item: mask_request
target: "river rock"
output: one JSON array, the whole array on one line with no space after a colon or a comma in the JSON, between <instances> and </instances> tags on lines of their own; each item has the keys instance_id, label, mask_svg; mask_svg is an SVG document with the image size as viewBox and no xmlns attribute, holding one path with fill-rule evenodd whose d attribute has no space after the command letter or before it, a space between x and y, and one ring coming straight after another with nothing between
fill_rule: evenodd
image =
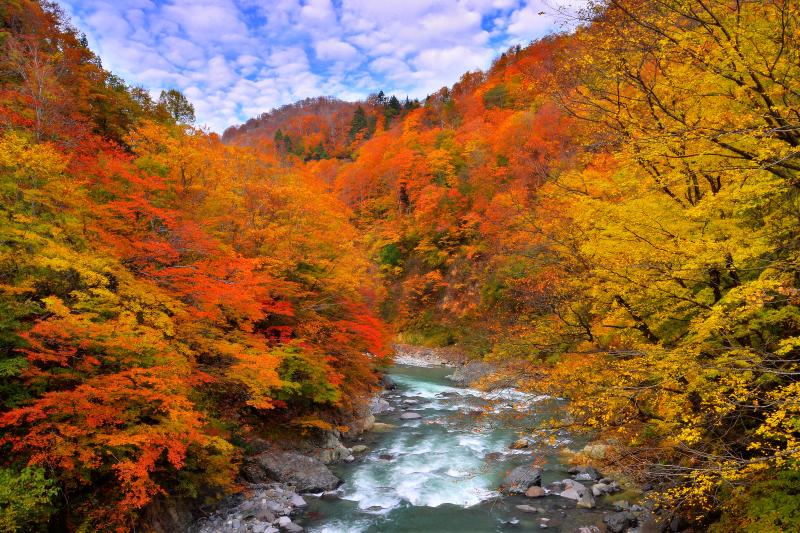
<instances>
[{"instance_id":1,"label":"river rock","mask_svg":"<svg viewBox=\"0 0 800 533\"><path fill-rule=\"evenodd\" d=\"M412 412L410 412L406 411L406 412L401 413L400 417L399 418L403 420L408 420L419 419L423 417L418 413Z\"/></svg>"},{"instance_id":2,"label":"river rock","mask_svg":"<svg viewBox=\"0 0 800 533\"><path fill-rule=\"evenodd\" d=\"M580 496L577 503L577 507L582 508L591 509L595 507L596 505L595 499L591 490L585 490Z\"/></svg>"},{"instance_id":3,"label":"river rock","mask_svg":"<svg viewBox=\"0 0 800 533\"><path fill-rule=\"evenodd\" d=\"M538 498L546 496L546 490L539 486L533 486L526 489L525 496L529 498Z\"/></svg>"},{"instance_id":4,"label":"river rock","mask_svg":"<svg viewBox=\"0 0 800 533\"><path fill-rule=\"evenodd\" d=\"M523 512L530 513L538 513L543 512L543 509L523 504L521 505L516 505L515 508Z\"/></svg>"},{"instance_id":5,"label":"river rock","mask_svg":"<svg viewBox=\"0 0 800 533\"><path fill-rule=\"evenodd\" d=\"M274 522L276 518L274 514L271 510L264 508L265 509L260 509L256 512L255 517L258 520L262 522L270 523Z\"/></svg>"},{"instance_id":6,"label":"river rock","mask_svg":"<svg viewBox=\"0 0 800 533\"><path fill-rule=\"evenodd\" d=\"M611 487L603 483L597 483L591 486L591 491L594 496L600 496L611 492Z\"/></svg>"},{"instance_id":7,"label":"river rock","mask_svg":"<svg viewBox=\"0 0 800 533\"><path fill-rule=\"evenodd\" d=\"M289 515L306 505L305 500L285 485L278 483L250 485L248 490L241 493L232 495L222 500L216 510L209 516L201 519L196 526L172 531L191 531L195 533L278 533L277 525L286 531L294 532L303 531L290 525L292 521Z\"/></svg>"},{"instance_id":8,"label":"river rock","mask_svg":"<svg viewBox=\"0 0 800 533\"><path fill-rule=\"evenodd\" d=\"M599 460L601 461L605 459L608 452L609 446L605 444L588 444L582 449L581 453L590 459Z\"/></svg>"},{"instance_id":9,"label":"river rock","mask_svg":"<svg viewBox=\"0 0 800 533\"><path fill-rule=\"evenodd\" d=\"M523 437L523 438L518 439L513 443L510 446L511 449L524 449L529 448L531 444L528 439Z\"/></svg>"},{"instance_id":10,"label":"river rock","mask_svg":"<svg viewBox=\"0 0 800 533\"><path fill-rule=\"evenodd\" d=\"M304 531L304 528L293 522L288 523L283 529L289 533L300 533Z\"/></svg>"},{"instance_id":11,"label":"river rock","mask_svg":"<svg viewBox=\"0 0 800 533\"><path fill-rule=\"evenodd\" d=\"M622 512L612 513L604 517L603 521L606 525L607 531L611 533L622 533L627 529L636 526L638 522L637 518L632 513L625 511Z\"/></svg>"},{"instance_id":12,"label":"river rock","mask_svg":"<svg viewBox=\"0 0 800 533\"><path fill-rule=\"evenodd\" d=\"M596 481L602 478L600 473L594 468L590 466L579 466L569 470L569 473L574 474L576 480L581 481Z\"/></svg>"},{"instance_id":13,"label":"river rock","mask_svg":"<svg viewBox=\"0 0 800 533\"><path fill-rule=\"evenodd\" d=\"M668 526L670 532L678 533L683 531L687 529L690 525L688 521L684 517L679 515L675 515L670 521Z\"/></svg>"},{"instance_id":14,"label":"river rock","mask_svg":"<svg viewBox=\"0 0 800 533\"><path fill-rule=\"evenodd\" d=\"M592 525L593 526L588 526L580 527L577 531L577 533L601 533L600 529L596 526Z\"/></svg>"},{"instance_id":15,"label":"river rock","mask_svg":"<svg viewBox=\"0 0 800 533\"><path fill-rule=\"evenodd\" d=\"M365 445L355 445L350 448L351 453L362 453L367 451L368 447Z\"/></svg>"},{"instance_id":16,"label":"river rock","mask_svg":"<svg viewBox=\"0 0 800 533\"><path fill-rule=\"evenodd\" d=\"M573 480L566 479L562 482L564 487L564 490L560 492L560 496L565 498L574 500L579 501L584 494L590 493L589 489L585 486Z\"/></svg>"},{"instance_id":17,"label":"river rock","mask_svg":"<svg viewBox=\"0 0 800 533\"><path fill-rule=\"evenodd\" d=\"M340 481L320 460L292 451L267 451L249 459L243 472L253 483L262 483L269 479L293 485L299 492L319 492L332 489L339 485Z\"/></svg>"},{"instance_id":18,"label":"river rock","mask_svg":"<svg viewBox=\"0 0 800 533\"><path fill-rule=\"evenodd\" d=\"M380 454L379 457L380 460L391 461L395 459L394 455L390 454Z\"/></svg>"},{"instance_id":19,"label":"river rock","mask_svg":"<svg viewBox=\"0 0 800 533\"><path fill-rule=\"evenodd\" d=\"M396 428L397 426L393 424L379 422L375 422L373 426L373 430L376 431L388 431Z\"/></svg>"},{"instance_id":20,"label":"river rock","mask_svg":"<svg viewBox=\"0 0 800 533\"><path fill-rule=\"evenodd\" d=\"M396 390L397 386L395 382L391 377L387 375L383 375L381 379L381 383L386 390Z\"/></svg>"},{"instance_id":21,"label":"river rock","mask_svg":"<svg viewBox=\"0 0 800 533\"><path fill-rule=\"evenodd\" d=\"M337 462L342 460L350 454L350 450L341 443L339 431L327 431L323 436L323 440L319 442L313 454L319 460L326 464Z\"/></svg>"},{"instance_id":22,"label":"river rock","mask_svg":"<svg viewBox=\"0 0 800 533\"><path fill-rule=\"evenodd\" d=\"M370 410L373 415L383 414L394 409L388 401L384 399L379 397L375 397L370 400L369 407Z\"/></svg>"},{"instance_id":23,"label":"river rock","mask_svg":"<svg viewBox=\"0 0 800 533\"><path fill-rule=\"evenodd\" d=\"M502 488L507 492L513 494L524 494L530 487L541 484L541 469L528 465L523 465L515 468L505 477L502 483Z\"/></svg>"},{"instance_id":24,"label":"river rock","mask_svg":"<svg viewBox=\"0 0 800 533\"><path fill-rule=\"evenodd\" d=\"M268 500L265 504L266 509L271 512L277 514L285 514L286 507L282 503L272 500Z\"/></svg>"}]
</instances>

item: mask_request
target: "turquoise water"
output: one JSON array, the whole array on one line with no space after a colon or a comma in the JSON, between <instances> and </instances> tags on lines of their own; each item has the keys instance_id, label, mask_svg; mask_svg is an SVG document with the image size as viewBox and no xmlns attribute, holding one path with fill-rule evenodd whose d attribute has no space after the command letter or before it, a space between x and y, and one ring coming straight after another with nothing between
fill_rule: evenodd
<instances>
[{"instance_id":1,"label":"turquoise water","mask_svg":"<svg viewBox=\"0 0 800 533\"><path fill-rule=\"evenodd\" d=\"M308 531L322 533L375 532L480 532L541 530L573 532L582 526L597 525L602 529L603 503L595 510L576 509L575 502L554 496L532 500L522 497L502 497L496 491L504 475L513 468L539 457L545 461L543 484L569 477L565 466L558 463L556 449L572 443L568 435L560 435L554 447L532 451L510 450L509 445L517 439L519 430L541 416L548 416L558 406L553 400L525 395L510 389L489 394L456 386L445 378L452 369L396 366L390 374L399 387L385 397L396 410L377 417L376 421L397 426L368 434L363 443L370 447L354 464L337 466L336 473L344 480L335 497L309 498L309 509L301 523ZM518 511L514 506L522 503L545 509L543 513L530 514ZM423 417L416 420L400 420L399 413L408 411L419 413Z\"/></svg>"}]
</instances>

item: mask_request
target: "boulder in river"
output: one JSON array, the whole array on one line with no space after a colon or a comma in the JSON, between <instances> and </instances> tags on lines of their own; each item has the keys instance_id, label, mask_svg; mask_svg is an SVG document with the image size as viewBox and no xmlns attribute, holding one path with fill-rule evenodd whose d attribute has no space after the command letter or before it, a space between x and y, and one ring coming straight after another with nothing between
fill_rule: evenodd
<instances>
[{"instance_id":1,"label":"boulder in river","mask_svg":"<svg viewBox=\"0 0 800 533\"><path fill-rule=\"evenodd\" d=\"M418 413L406 411L406 412L401 413L399 418L403 420L409 420L418 419L423 418L421 417L423 416Z\"/></svg>"},{"instance_id":2,"label":"boulder in river","mask_svg":"<svg viewBox=\"0 0 800 533\"><path fill-rule=\"evenodd\" d=\"M539 513L545 511L541 508L535 507L528 505L523 504L521 505L517 505L514 507L520 511L528 513Z\"/></svg>"},{"instance_id":3,"label":"boulder in river","mask_svg":"<svg viewBox=\"0 0 800 533\"><path fill-rule=\"evenodd\" d=\"M577 507L582 508L590 509L594 508L596 504L595 499L591 490L585 490L580 496L577 503Z\"/></svg>"},{"instance_id":4,"label":"boulder in river","mask_svg":"<svg viewBox=\"0 0 800 533\"><path fill-rule=\"evenodd\" d=\"M538 498L543 497L547 494L545 489L539 486L533 486L526 489L525 496L529 498Z\"/></svg>"},{"instance_id":5,"label":"boulder in river","mask_svg":"<svg viewBox=\"0 0 800 533\"><path fill-rule=\"evenodd\" d=\"M370 410L373 415L382 414L392 410L390 403L386 400L380 397L375 397L370 400L369 406Z\"/></svg>"},{"instance_id":6,"label":"boulder in river","mask_svg":"<svg viewBox=\"0 0 800 533\"><path fill-rule=\"evenodd\" d=\"M368 447L365 445L355 445L350 448L351 453L362 453L367 451Z\"/></svg>"},{"instance_id":7,"label":"boulder in river","mask_svg":"<svg viewBox=\"0 0 800 533\"><path fill-rule=\"evenodd\" d=\"M518 439L513 443L510 446L511 449L525 449L530 447L531 443L528 439L523 437L523 438Z\"/></svg>"},{"instance_id":8,"label":"boulder in river","mask_svg":"<svg viewBox=\"0 0 800 533\"><path fill-rule=\"evenodd\" d=\"M569 470L569 473L575 475L575 479L581 481L597 481L602 478L601 474L594 468L590 466L586 465L586 466L575 467Z\"/></svg>"},{"instance_id":9,"label":"boulder in river","mask_svg":"<svg viewBox=\"0 0 800 533\"><path fill-rule=\"evenodd\" d=\"M608 485L604 483L597 483L592 485L591 489L594 496L599 496L607 494L612 492L612 488Z\"/></svg>"},{"instance_id":10,"label":"boulder in river","mask_svg":"<svg viewBox=\"0 0 800 533\"><path fill-rule=\"evenodd\" d=\"M612 513L607 515L603 520L606 525L607 531L611 533L622 533L629 528L635 527L638 523L636 516L629 512L624 511L622 512Z\"/></svg>"},{"instance_id":11,"label":"boulder in river","mask_svg":"<svg viewBox=\"0 0 800 533\"><path fill-rule=\"evenodd\" d=\"M559 496L569 499L579 501L584 494L591 494L591 491L584 485L573 480L567 479L562 482L564 489L560 492Z\"/></svg>"},{"instance_id":12,"label":"boulder in river","mask_svg":"<svg viewBox=\"0 0 800 533\"><path fill-rule=\"evenodd\" d=\"M300 492L318 492L332 489L340 485L340 481L320 460L292 451L277 451L264 452L249 459L243 469L243 473L248 480L255 483L262 483L267 480L273 480L292 485Z\"/></svg>"},{"instance_id":13,"label":"boulder in river","mask_svg":"<svg viewBox=\"0 0 800 533\"><path fill-rule=\"evenodd\" d=\"M630 503L626 500L619 500L613 504L614 509L618 511L629 511L630 509Z\"/></svg>"},{"instance_id":14,"label":"boulder in river","mask_svg":"<svg viewBox=\"0 0 800 533\"><path fill-rule=\"evenodd\" d=\"M530 465L523 465L515 468L505 477L502 483L502 489L506 492L512 494L524 494L531 486L539 486L541 483L541 469Z\"/></svg>"}]
</instances>

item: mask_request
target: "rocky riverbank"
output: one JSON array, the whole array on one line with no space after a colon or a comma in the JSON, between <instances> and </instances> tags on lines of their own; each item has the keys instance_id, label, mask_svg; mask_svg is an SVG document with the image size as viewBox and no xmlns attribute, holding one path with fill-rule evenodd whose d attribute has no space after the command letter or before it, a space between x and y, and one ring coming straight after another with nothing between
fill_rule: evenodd
<instances>
[{"instance_id":1,"label":"rocky riverbank","mask_svg":"<svg viewBox=\"0 0 800 533\"><path fill-rule=\"evenodd\" d=\"M550 483L546 488L541 486L542 470L532 465L523 465L515 468L505 477L500 488L505 494L522 495L533 500L553 496L574 501L576 508L593 509L598 505L597 499L621 492L622 488L617 481L609 477L605 477L592 466L586 465L570 468L569 473L573 477ZM606 513L602 519L607 533L657 533L665 530L656 525L656 518L649 507L633 504L625 500L618 500L613 503L614 512ZM523 513L544 514L545 510L541 507L527 504L519 504L514 507ZM582 533L599 533L599 529L593 526L581 529ZM546 520L539 525L546 529Z\"/></svg>"},{"instance_id":2,"label":"rocky riverbank","mask_svg":"<svg viewBox=\"0 0 800 533\"><path fill-rule=\"evenodd\" d=\"M212 515L199 521L192 530L197 533L278 533L282 531L293 533L303 532L303 528L294 522L293 518L299 515L306 506L306 500L295 491L292 486L281 483L270 483L266 484L249 484L242 493L230 497L223 501Z\"/></svg>"},{"instance_id":3,"label":"rocky riverbank","mask_svg":"<svg viewBox=\"0 0 800 533\"><path fill-rule=\"evenodd\" d=\"M327 517L336 505L343 509L358 506L355 516L350 511L331 526L345 525L368 516L405 511L400 501L410 502L413 508L432 513L438 502L456 502L485 520L495 502L506 509L500 522L511 526L528 524L538 528L575 531L583 533L648 533L657 531L649 508L619 500L620 484L586 464L569 471L552 463L544 472L532 464L519 466L520 457L533 452L528 441L511 443L504 452L484 453L484 445L491 451L491 441L476 440L469 431L461 434L460 426L480 425L483 411L472 406L484 401L497 402L493 395L499 394L500 408L509 408L524 401L539 401L508 389L509 381L499 381L490 393L438 385L408 393L409 379L401 373L400 389L388 377L384 379L384 390L364 405L361 428L372 428L370 435L329 431L289 449L280 449L264 441L255 444L253 455L246 458L242 466L243 491L222 501L211 515L196 522L189 530L198 533L275 533L303 531L303 524L314 528L321 509ZM497 367L481 361L445 361L427 348L402 352L429 366L455 368L446 378L460 385L486 384L497 373ZM431 435L419 441L404 442L399 448L380 439L380 435L398 435L414 433L431 424L451 424L456 434ZM414 458L451 445L472 447L477 451L459 451L424 476L416 470L427 472L434 466L416 463ZM463 474L478 493L458 486L459 496L438 492L437 486ZM499 477L483 487L472 479L490 465ZM394 484L386 485L382 478L386 472L412 471L398 478L391 474ZM345 486L327 465L339 463L333 470L349 480ZM502 462L514 466L503 479ZM355 484L347 472L360 472ZM437 446L427 440L433 438L445 439ZM462 414L445 419L453 409ZM480 455L485 453L487 463L480 465ZM448 368L439 368L443 380ZM440 462L438 454L429 458Z\"/></svg>"},{"instance_id":4,"label":"rocky riverbank","mask_svg":"<svg viewBox=\"0 0 800 533\"><path fill-rule=\"evenodd\" d=\"M304 531L295 521L304 514L307 503L303 495L311 494L315 497L328 494L332 497L342 481L330 471L327 465L339 462L352 462L368 448L360 443L347 448L341 439L354 438L365 431L373 430L374 414L384 412L391 407L380 396L376 396L354 415L349 431L343 435L337 430L326 431L297 445L299 449L284 449L262 440L250 444L257 452L243 460L241 472L244 489L239 493L228 497L219 503L211 515L201 518L187 529L194 533L295 533ZM387 378L383 384L388 390L394 386Z\"/></svg>"}]
</instances>

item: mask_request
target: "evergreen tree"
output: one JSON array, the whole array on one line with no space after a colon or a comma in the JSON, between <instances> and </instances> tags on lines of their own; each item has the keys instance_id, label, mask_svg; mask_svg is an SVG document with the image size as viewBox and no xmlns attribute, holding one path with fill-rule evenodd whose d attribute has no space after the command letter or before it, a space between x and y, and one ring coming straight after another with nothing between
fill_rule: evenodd
<instances>
[{"instance_id":1,"label":"evergreen tree","mask_svg":"<svg viewBox=\"0 0 800 533\"><path fill-rule=\"evenodd\" d=\"M358 133L368 127L368 120L365 112L362 106L359 105L355 111L351 123L349 134L349 138L351 142L354 140Z\"/></svg>"}]
</instances>

